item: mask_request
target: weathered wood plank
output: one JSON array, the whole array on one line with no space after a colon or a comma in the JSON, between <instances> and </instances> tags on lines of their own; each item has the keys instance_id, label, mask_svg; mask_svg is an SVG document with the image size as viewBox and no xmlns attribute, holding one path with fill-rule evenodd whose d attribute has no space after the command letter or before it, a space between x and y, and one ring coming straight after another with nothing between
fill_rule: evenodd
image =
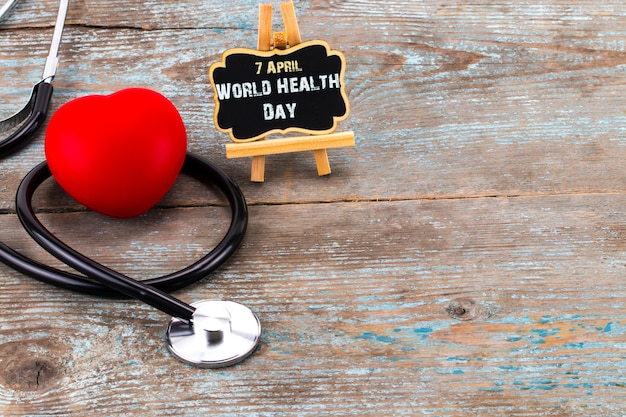
<instances>
[{"instance_id":1,"label":"weathered wood plank","mask_svg":"<svg viewBox=\"0 0 626 417\"><path fill-rule=\"evenodd\" d=\"M275 201L368 198L406 198L457 195L507 195L561 192L620 192L625 188L621 168L625 155L620 89L624 82L623 64L626 56L618 40L623 31L616 3L579 5L572 10L563 5L509 8L509 15L486 4L438 9L410 1L384 10L378 5L358 1L333 4L303 5L301 29L330 40L333 45L345 51L349 65L348 84L353 114L340 128L356 130L357 149L329 153L336 176L321 180L315 177L314 159L302 155L268 158L266 179L278 185L272 189L249 184L248 161L224 161L224 146L230 140L214 131L211 121L213 106L206 71L224 49L234 46L254 46L253 28L232 27L148 30L68 27L57 84L55 107L77 95L103 93L138 84L159 89L177 104L190 131L190 149L222 162L242 184L251 200ZM48 34L9 30L0 42L0 50L8 52L9 63L26 63L18 79L37 79L42 63L32 53L44 57ZM42 156L40 137L31 149L6 163L19 165L8 171L19 177ZM3 108L17 108L30 82L25 83L13 99L14 87L4 87L3 94L13 98ZM579 25L572 17L579 13L586 18ZM368 31L354 31L368 19ZM361 178L376 177L380 181L354 181ZM377 160L394 162L371 164Z\"/></svg>"},{"instance_id":2,"label":"weathered wood plank","mask_svg":"<svg viewBox=\"0 0 626 417\"><path fill-rule=\"evenodd\" d=\"M219 296L248 303L260 316L265 326L261 349L244 364L222 371L197 370L180 365L163 349L164 315L135 302L104 300L48 288L3 268L2 318L2 402L7 415L27 414L38 408L64 415L75 409L124 414L149 403L142 415L176 415L188 408L220 414L276 412L279 406L303 414L364 412L389 414L418 413L450 414L494 410L509 415L612 415L622 409L624 354L626 312L623 282L625 259L623 196L598 195L422 201L265 206L252 206L250 230L240 251L214 278L177 294L188 301ZM138 276L163 273L191 262L196 247L211 244L189 229L211 221L215 208L158 211L131 223L80 213L46 215L44 220L78 246L93 249L95 258ZM39 257L31 242L17 235L10 243ZM17 229L15 217L1 215L2 229ZM10 379L18 371L22 379Z\"/></svg>"},{"instance_id":3,"label":"weathered wood plank","mask_svg":"<svg viewBox=\"0 0 626 417\"><path fill-rule=\"evenodd\" d=\"M346 54L351 115L338 129L355 131L356 147L329 151L333 174L319 179L312 154L275 155L267 158L265 184L249 183L250 161L225 159L224 145L231 142L212 127L213 102L206 70L226 49L237 46L255 47L258 2L226 2L71 0L52 109L75 97L135 86L155 87L176 103L189 131L189 149L223 166L240 184L251 206L249 233L235 257L209 279L175 294L187 302L218 296L249 304L265 325L260 350L237 367L216 371L192 369L171 358L163 342L167 316L135 301L101 299L51 288L0 266L0 415L284 415L436 415L613 416L625 414L626 320L624 210L626 35L623 2L617 0L525 2L339 1L295 1L302 40L321 38ZM183 176L157 209L130 221L113 220L82 210L50 181L37 194L36 203L46 224L61 237L103 263L139 279L168 273L190 263L223 235L228 213L214 192ZM0 115L8 115L25 103L30 86L41 74L57 6L56 0L24 1L0 28ZM14 193L21 178L43 158L43 131L29 147L0 163L0 241L54 266L59 264L30 241L12 212Z\"/></svg>"}]
</instances>

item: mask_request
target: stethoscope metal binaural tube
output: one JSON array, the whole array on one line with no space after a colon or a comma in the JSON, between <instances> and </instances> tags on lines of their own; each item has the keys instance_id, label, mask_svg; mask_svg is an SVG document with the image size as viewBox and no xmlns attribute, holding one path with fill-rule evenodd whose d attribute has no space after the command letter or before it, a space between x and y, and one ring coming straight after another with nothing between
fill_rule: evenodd
<instances>
[{"instance_id":1,"label":"stethoscope metal binaural tube","mask_svg":"<svg viewBox=\"0 0 626 417\"><path fill-rule=\"evenodd\" d=\"M3 19L6 14L8 14L11 9L17 4L18 0L8 0L0 9L0 20Z\"/></svg>"},{"instance_id":2,"label":"stethoscope metal binaural tube","mask_svg":"<svg viewBox=\"0 0 626 417\"><path fill-rule=\"evenodd\" d=\"M0 132L13 131L8 137L0 140L0 157L7 155L24 146L32 137L45 121L49 105L53 92L52 81L55 77L58 64L58 54L68 8L69 0L61 0L59 6L52 40L48 55L46 59L41 80L34 85L29 101L21 110L5 120L0 120ZM0 21L15 5L18 0L9 0L0 9Z\"/></svg>"}]
</instances>

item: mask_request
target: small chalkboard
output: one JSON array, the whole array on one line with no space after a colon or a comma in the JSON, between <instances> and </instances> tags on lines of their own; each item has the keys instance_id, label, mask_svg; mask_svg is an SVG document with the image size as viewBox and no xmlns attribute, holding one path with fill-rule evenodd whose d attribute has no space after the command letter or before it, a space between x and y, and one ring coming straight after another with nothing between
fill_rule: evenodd
<instances>
[{"instance_id":1,"label":"small chalkboard","mask_svg":"<svg viewBox=\"0 0 626 417\"><path fill-rule=\"evenodd\" d=\"M234 142L247 142L257 140L271 133L284 133L294 131L319 134L331 133L336 128L337 122L346 118L350 112L344 84L345 58L339 51L331 50L326 42L317 40L302 43L284 50L261 51L241 48L232 49L225 52L221 61L212 65L209 72L215 102L214 123L218 130L229 134Z\"/></svg>"}]
</instances>

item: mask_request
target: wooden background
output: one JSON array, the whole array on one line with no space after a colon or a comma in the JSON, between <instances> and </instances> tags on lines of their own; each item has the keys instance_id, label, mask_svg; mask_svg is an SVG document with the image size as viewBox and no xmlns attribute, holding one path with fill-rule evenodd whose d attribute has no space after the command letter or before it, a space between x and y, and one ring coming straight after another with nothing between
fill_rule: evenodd
<instances>
[{"instance_id":1,"label":"wooden background","mask_svg":"<svg viewBox=\"0 0 626 417\"><path fill-rule=\"evenodd\" d=\"M246 303L257 313L264 325L260 349L243 364L220 370L199 370L180 363L168 353L164 338L168 317L139 302L96 298L49 287L0 265L0 414L7 416L37 415L162 416L229 415L626 416L626 7L622 0L434 1L297 0L295 4L303 40L322 39L345 53L351 114L338 128L356 131L356 147L328 151L333 174L318 178L312 154L268 156L265 184L249 182L250 159L226 160L224 146L230 140L212 126L213 100L206 70L229 47L255 47L258 1L71 0L51 111L74 97L138 86L154 88L175 102L188 128L189 150L219 164L241 185L250 205L250 227L242 247L224 267L200 283L175 294L187 302L218 297ZM173 271L197 259L221 237L227 217L218 194L196 182L182 177L164 201L143 217L121 222L83 210L50 181L36 196L45 223L68 242L103 263L140 279ZM31 85L40 78L58 6L54 0L24 0L0 26L0 113L4 118L24 105ZM15 215L13 199L19 181L43 156L43 130L29 147L0 162L0 240L24 253L58 266L25 235Z\"/></svg>"}]
</instances>

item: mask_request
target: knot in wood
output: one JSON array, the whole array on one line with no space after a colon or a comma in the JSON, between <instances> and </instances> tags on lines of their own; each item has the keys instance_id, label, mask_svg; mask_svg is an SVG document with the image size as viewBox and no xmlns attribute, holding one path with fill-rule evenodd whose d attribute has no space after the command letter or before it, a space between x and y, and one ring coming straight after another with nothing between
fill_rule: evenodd
<instances>
[{"instance_id":1,"label":"knot in wood","mask_svg":"<svg viewBox=\"0 0 626 417\"><path fill-rule=\"evenodd\" d=\"M54 340L43 338L35 340L22 340L0 344L0 358L3 366L0 370L0 386L19 392L37 392L47 391L57 386L64 373L62 366L56 358L65 354L68 348L64 345L58 345Z\"/></svg>"},{"instance_id":2,"label":"knot in wood","mask_svg":"<svg viewBox=\"0 0 626 417\"><path fill-rule=\"evenodd\" d=\"M476 303L473 299L467 298L459 298L461 299L454 300L445 308L450 317L460 320L472 320L476 318L477 314L477 308Z\"/></svg>"},{"instance_id":3,"label":"knot in wood","mask_svg":"<svg viewBox=\"0 0 626 417\"><path fill-rule=\"evenodd\" d=\"M57 380L60 373L56 366L51 362L47 360L39 358L15 358L9 362L2 372L1 380L6 387L18 391L32 391L47 390Z\"/></svg>"}]
</instances>

